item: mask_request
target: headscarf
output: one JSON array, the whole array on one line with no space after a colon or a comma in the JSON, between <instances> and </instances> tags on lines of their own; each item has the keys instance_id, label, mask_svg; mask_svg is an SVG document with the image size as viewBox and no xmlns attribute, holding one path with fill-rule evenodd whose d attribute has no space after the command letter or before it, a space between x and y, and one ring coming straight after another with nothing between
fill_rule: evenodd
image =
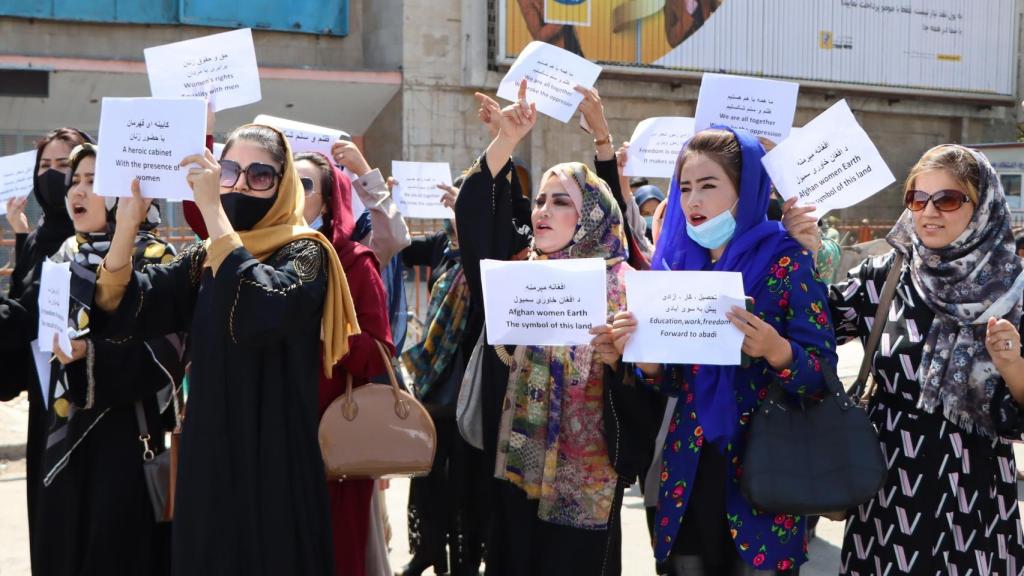
<instances>
[{"instance_id":1,"label":"headscarf","mask_svg":"<svg viewBox=\"0 0 1024 576\"><path fill-rule=\"evenodd\" d=\"M547 522L584 529L605 529L609 522L617 476L610 462L603 427L603 400L604 372L602 364L589 345L568 347L528 346L516 353L519 369L511 371L505 400L512 408L503 413L495 474L521 488L530 499L539 499L538 517ZM624 274L627 269L623 217L608 185L581 162L558 164L545 174L542 183L552 177L567 178L582 191L582 208L576 232L568 246L554 253L544 254L532 248L530 259L602 258L608 268L608 312L613 313L625 308Z\"/></svg>"},{"instance_id":2,"label":"headscarf","mask_svg":"<svg viewBox=\"0 0 1024 576\"><path fill-rule=\"evenodd\" d=\"M709 251L692 240L686 232L686 218L682 209L679 177L688 144L684 145L678 157L671 182L665 219L656 247L652 270L730 271L742 273L745 294L758 300L766 286L769 266L782 249L797 249L798 245L788 236L780 223L769 221L766 216L772 184L761 163L765 151L758 139L746 131L714 126L732 132L741 147L741 162L735 232L718 261L712 264ZM734 385L737 366L701 365L694 377L695 405L706 437L722 449L735 435L738 413Z\"/></svg>"},{"instance_id":3,"label":"headscarf","mask_svg":"<svg viewBox=\"0 0 1024 576\"><path fill-rule=\"evenodd\" d=\"M324 373L329 379L334 365L344 357L348 350L348 337L361 333L343 268L331 242L319 232L307 227L303 215L305 194L295 168L291 148L286 137L275 127L258 125L274 131L280 138L285 150L285 160L275 202L261 220L250 230L236 232L244 246L257 260L264 261L286 245L300 239L308 239L319 243L325 250L328 267L328 280L324 298L321 338L323 345Z\"/></svg>"},{"instance_id":4,"label":"headscarf","mask_svg":"<svg viewBox=\"0 0 1024 576\"><path fill-rule=\"evenodd\" d=\"M887 237L888 242L909 261L913 286L936 315L925 340L918 378L921 391L917 406L931 413L941 404L946 418L969 432L973 430L990 437L995 433L990 407L994 391L1001 378L985 345L989 317L1004 318L1016 326L1020 325L1022 314L1021 300L1024 287L1024 269L1015 249L1010 213L999 177L985 156L975 150L968 150L979 164L978 201L966 230L948 246L937 249L926 248L915 232L912 213L905 211Z\"/></svg>"}]
</instances>

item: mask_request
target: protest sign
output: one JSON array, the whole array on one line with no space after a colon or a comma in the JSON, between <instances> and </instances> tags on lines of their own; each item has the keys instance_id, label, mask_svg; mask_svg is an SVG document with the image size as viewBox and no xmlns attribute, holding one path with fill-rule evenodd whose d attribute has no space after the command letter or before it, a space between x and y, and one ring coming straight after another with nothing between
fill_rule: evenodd
<instances>
[{"instance_id":1,"label":"protest sign","mask_svg":"<svg viewBox=\"0 0 1024 576\"><path fill-rule=\"evenodd\" d=\"M45 409L48 408L50 400L50 392L49 388L51 376L51 366L50 362L53 355L50 350L45 352L40 349L40 342L37 338L30 343L34 364L37 372L38 380ZM52 335L50 338L52 347Z\"/></svg>"},{"instance_id":2,"label":"protest sign","mask_svg":"<svg viewBox=\"0 0 1024 576\"><path fill-rule=\"evenodd\" d=\"M500 83L497 96L510 101L516 101L521 80L525 77L528 81L526 101L535 104L538 111L566 123L572 117L584 97L574 89L578 85L588 88L592 88L601 71L601 67L577 55L553 45L534 40L520 54Z\"/></svg>"},{"instance_id":3,"label":"protest sign","mask_svg":"<svg viewBox=\"0 0 1024 576\"><path fill-rule=\"evenodd\" d=\"M567 346L589 344L594 337L588 332L593 326L606 324L607 318L606 266L603 259L595 258L531 261L507 261L485 260L481 262L481 271L488 344Z\"/></svg>"},{"instance_id":4,"label":"protest sign","mask_svg":"<svg viewBox=\"0 0 1024 576\"><path fill-rule=\"evenodd\" d=\"M800 133L789 137L762 158L762 163L780 194L785 198L799 197L798 205L816 205L815 215L819 218L829 211L854 205L870 197L896 180L867 134L859 125L845 100L841 100L803 127Z\"/></svg>"},{"instance_id":5,"label":"protest sign","mask_svg":"<svg viewBox=\"0 0 1024 576\"><path fill-rule=\"evenodd\" d=\"M131 181L138 177L143 197L177 200L192 199L192 192L186 180L188 167L181 167L180 163L186 156L205 153L206 106L204 101L196 98L102 98L99 137L102 143L97 153L94 189L99 196L129 196L131 192Z\"/></svg>"},{"instance_id":6,"label":"protest sign","mask_svg":"<svg viewBox=\"0 0 1024 576\"><path fill-rule=\"evenodd\" d=\"M208 99L213 103L215 112L260 101L261 97L260 80L251 31L247 28L144 49L152 96L162 98L193 97Z\"/></svg>"},{"instance_id":7,"label":"protest sign","mask_svg":"<svg viewBox=\"0 0 1024 576\"><path fill-rule=\"evenodd\" d=\"M437 187L440 184L452 185L452 181L449 163L439 162L414 162L392 161L392 175L396 182L392 194L399 209L406 218L446 219L454 217L454 213L440 202L444 191Z\"/></svg>"},{"instance_id":8,"label":"protest sign","mask_svg":"<svg viewBox=\"0 0 1024 576\"><path fill-rule=\"evenodd\" d=\"M15 197L24 197L29 195L33 188L33 178L35 170L36 151L32 150L8 156L0 157L0 215L6 214L6 204L9 199Z\"/></svg>"},{"instance_id":9,"label":"protest sign","mask_svg":"<svg viewBox=\"0 0 1024 576\"><path fill-rule=\"evenodd\" d=\"M718 124L747 131L757 136L763 136L777 143L785 139L789 134L795 114L799 87L797 83L720 74L705 73L702 80L695 115L694 131L700 131Z\"/></svg>"},{"instance_id":10,"label":"protest sign","mask_svg":"<svg viewBox=\"0 0 1024 576\"><path fill-rule=\"evenodd\" d=\"M71 346L68 334L68 323L71 277L70 262L55 263L47 259L43 261L38 298L39 315L38 332L39 349L43 352L52 352L53 336L57 335L60 348L66 354L70 356L71 352Z\"/></svg>"},{"instance_id":11,"label":"protest sign","mask_svg":"<svg viewBox=\"0 0 1024 576\"><path fill-rule=\"evenodd\" d=\"M329 159L333 158L331 151L332 145L340 139L349 140L350 136L344 131L262 114L254 118L254 123L267 125L277 128L283 132L288 139L293 153L306 152L316 152L324 155Z\"/></svg>"},{"instance_id":12,"label":"protest sign","mask_svg":"<svg viewBox=\"0 0 1024 576\"><path fill-rule=\"evenodd\" d=\"M742 274L735 272L671 271L630 271L625 274L628 307L638 322L638 329L627 342L623 358L627 362L722 365L740 365L743 334L725 317L731 305L744 302Z\"/></svg>"},{"instance_id":13,"label":"protest sign","mask_svg":"<svg viewBox=\"0 0 1024 576\"><path fill-rule=\"evenodd\" d=\"M672 178L677 158L684 144L694 134L694 119L683 117L656 117L646 119L639 123L630 138L627 162L623 169L623 174L627 176L642 176L664 178Z\"/></svg>"}]
</instances>

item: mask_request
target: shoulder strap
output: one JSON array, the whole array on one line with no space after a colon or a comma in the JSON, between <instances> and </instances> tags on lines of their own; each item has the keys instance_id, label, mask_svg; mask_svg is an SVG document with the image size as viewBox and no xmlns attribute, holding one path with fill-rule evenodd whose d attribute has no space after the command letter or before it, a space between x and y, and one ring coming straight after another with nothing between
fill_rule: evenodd
<instances>
[{"instance_id":1,"label":"shoulder strap","mask_svg":"<svg viewBox=\"0 0 1024 576\"><path fill-rule=\"evenodd\" d=\"M151 437L148 430L144 408L141 401L136 401L134 407L139 429L139 440L143 447L143 461L151 461L155 456L150 444Z\"/></svg>"},{"instance_id":2,"label":"shoulder strap","mask_svg":"<svg viewBox=\"0 0 1024 576\"><path fill-rule=\"evenodd\" d=\"M904 259L903 255L897 251L885 280L870 334L865 347L864 355L857 378L852 388L853 393L861 397L862 401L868 400L873 395L876 385L873 381L871 389L865 390L865 385L870 375L873 357L882 334L888 312L894 297L898 284L898 279L901 273Z\"/></svg>"}]
</instances>

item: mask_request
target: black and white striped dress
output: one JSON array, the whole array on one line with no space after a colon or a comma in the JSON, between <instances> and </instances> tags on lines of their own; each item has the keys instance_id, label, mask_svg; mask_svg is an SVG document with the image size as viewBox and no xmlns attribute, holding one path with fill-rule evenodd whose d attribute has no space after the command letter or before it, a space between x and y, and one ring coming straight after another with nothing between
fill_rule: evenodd
<instances>
[{"instance_id":1,"label":"black and white striped dress","mask_svg":"<svg viewBox=\"0 0 1024 576\"><path fill-rule=\"evenodd\" d=\"M1001 382L993 397L991 408L999 438L993 439L965 431L943 417L915 408L920 391L917 376L923 345L935 315L914 288L906 263L874 359L874 377L878 385L869 410L878 432L889 472L885 485L874 498L854 511L848 518L839 573L854 576L898 574L967 576L1024 574L1024 549L1017 498L1016 468L1010 439L1020 438L1024 422L1019 407ZM838 342L843 343L856 338L866 341L884 282L894 257L893 252L870 259L851 271L847 282L831 287L830 302Z\"/></svg>"}]
</instances>

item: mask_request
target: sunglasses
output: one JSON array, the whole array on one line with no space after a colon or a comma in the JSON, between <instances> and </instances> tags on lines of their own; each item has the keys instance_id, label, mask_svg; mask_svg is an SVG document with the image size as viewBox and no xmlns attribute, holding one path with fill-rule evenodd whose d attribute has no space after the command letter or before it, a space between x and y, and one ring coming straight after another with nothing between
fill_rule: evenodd
<instances>
[{"instance_id":1,"label":"sunglasses","mask_svg":"<svg viewBox=\"0 0 1024 576\"><path fill-rule=\"evenodd\" d=\"M904 200L906 208L914 212L918 212L924 210L930 201L937 210L944 212L952 212L958 210L965 203L971 202L969 197L962 191L946 189L930 194L920 190L914 190L912 189L907 191Z\"/></svg>"},{"instance_id":2,"label":"sunglasses","mask_svg":"<svg viewBox=\"0 0 1024 576\"><path fill-rule=\"evenodd\" d=\"M314 190L314 183L312 179L307 177L301 177L300 179L304 192L306 196L313 194Z\"/></svg>"},{"instance_id":3,"label":"sunglasses","mask_svg":"<svg viewBox=\"0 0 1024 576\"><path fill-rule=\"evenodd\" d=\"M221 167L220 186L227 188L234 187L244 172L248 188L254 191L265 191L271 189L275 184L277 178L283 175L283 172L279 172L273 166L257 162L253 162L243 170L238 163L230 160L223 160L219 163Z\"/></svg>"}]
</instances>

